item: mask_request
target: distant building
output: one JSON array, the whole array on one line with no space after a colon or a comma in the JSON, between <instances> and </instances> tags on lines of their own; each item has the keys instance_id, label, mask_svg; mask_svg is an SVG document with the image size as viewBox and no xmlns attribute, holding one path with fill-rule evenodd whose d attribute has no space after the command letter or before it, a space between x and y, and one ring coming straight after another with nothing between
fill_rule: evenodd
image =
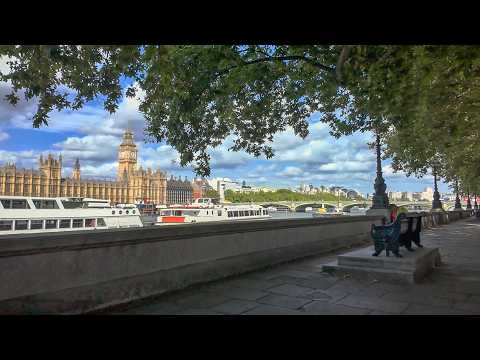
<instances>
[{"instance_id":1,"label":"distant building","mask_svg":"<svg viewBox=\"0 0 480 360\"><path fill-rule=\"evenodd\" d=\"M205 195L208 190L212 189L207 180L203 179L199 179L195 178L192 182L192 196L193 200L200 198L206 197Z\"/></svg>"},{"instance_id":2,"label":"distant building","mask_svg":"<svg viewBox=\"0 0 480 360\"><path fill-rule=\"evenodd\" d=\"M421 201L422 199L422 193L420 192L413 192L412 195L413 201Z\"/></svg>"},{"instance_id":3,"label":"distant building","mask_svg":"<svg viewBox=\"0 0 480 360\"><path fill-rule=\"evenodd\" d=\"M345 189L341 188L343 187L334 186L332 187L330 187L329 192L334 195L337 196L342 196L346 197L347 193L346 195Z\"/></svg>"},{"instance_id":4,"label":"distant building","mask_svg":"<svg viewBox=\"0 0 480 360\"><path fill-rule=\"evenodd\" d=\"M0 168L0 195L28 196L39 197L84 197L109 200L115 203L131 203L142 201L164 203L166 192L166 173L159 170L137 168L137 148L133 140L133 133L127 130L124 134L118 152L118 172L116 181L82 179L79 159L76 159L71 176L67 178L62 178L62 155L55 159L50 153L46 159L40 156L38 170L17 168L15 164L8 164Z\"/></svg>"},{"instance_id":5,"label":"distant building","mask_svg":"<svg viewBox=\"0 0 480 360\"><path fill-rule=\"evenodd\" d=\"M396 192L390 191L392 192L388 192L388 196L389 200L394 201L399 201L403 200L402 197L402 192Z\"/></svg>"},{"instance_id":6,"label":"distant building","mask_svg":"<svg viewBox=\"0 0 480 360\"><path fill-rule=\"evenodd\" d=\"M350 199L354 199L360 196L361 196L359 192L353 189L347 189L346 196L346 197Z\"/></svg>"},{"instance_id":7,"label":"distant building","mask_svg":"<svg viewBox=\"0 0 480 360\"><path fill-rule=\"evenodd\" d=\"M413 193L411 192L402 192L401 200L406 201L413 201Z\"/></svg>"},{"instance_id":8,"label":"distant building","mask_svg":"<svg viewBox=\"0 0 480 360\"><path fill-rule=\"evenodd\" d=\"M433 201L433 188L427 186L421 194L421 199L425 201Z\"/></svg>"},{"instance_id":9,"label":"distant building","mask_svg":"<svg viewBox=\"0 0 480 360\"><path fill-rule=\"evenodd\" d=\"M261 187L263 188L259 188L258 190L264 192L274 192L277 190L272 188L266 187Z\"/></svg>"},{"instance_id":10,"label":"distant building","mask_svg":"<svg viewBox=\"0 0 480 360\"><path fill-rule=\"evenodd\" d=\"M307 193L308 189L309 189L307 185L305 184L301 184L299 190L302 193Z\"/></svg>"},{"instance_id":11,"label":"distant building","mask_svg":"<svg viewBox=\"0 0 480 360\"><path fill-rule=\"evenodd\" d=\"M182 182L181 178L176 179L172 176L167 182L167 190L166 203L167 205L174 204L188 204L192 202L193 198L193 187L191 183L185 178Z\"/></svg>"}]
</instances>

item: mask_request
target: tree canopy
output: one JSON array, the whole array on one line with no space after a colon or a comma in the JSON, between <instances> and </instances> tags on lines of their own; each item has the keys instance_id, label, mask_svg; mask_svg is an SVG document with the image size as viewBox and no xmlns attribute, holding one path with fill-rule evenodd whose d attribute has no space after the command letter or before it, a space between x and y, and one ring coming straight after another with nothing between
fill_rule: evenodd
<instances>
[{"instance_id":1,"label":"tree canopy","mask_svg":"<svg viewBox=\"0 0 480 360\"><path fill-rule=\"evenodd\" d=\"M464 184L476 181L480 161L478 143L480 124L479 114L480 48L476 46L310 45L200 45L72 46L0 46L0 55L9 58L10 73L0 75L0 80L10 82L14 90L6 98L15 105L23 88L26 99L37 98L38 108L32 120L35 127L47 125L51 110L73 109L77 110L93 99L102 98L106 111L115 112L125 90L127 96L135 96L135 85L145 93L139 108L147 120L146 132L154 141L166 141L180 153L181 165L193 164L199 175L210 175L208 150L219 145L229 136L233 137L232 151L243 150L256 156L273 157L271 143L274 135L290 126L298 136L305 137L308 133L308 117L315 112L320 112L322 121L330 125L332 135L337 137L359 131L373 131L380 135L388 156L392 157L394 169L417 175L425 174L435 161L440 174L448 181L461 175ZM124 90L121 85L124 78L130 79L132 83Z\"/></svg>"}]
</instances>

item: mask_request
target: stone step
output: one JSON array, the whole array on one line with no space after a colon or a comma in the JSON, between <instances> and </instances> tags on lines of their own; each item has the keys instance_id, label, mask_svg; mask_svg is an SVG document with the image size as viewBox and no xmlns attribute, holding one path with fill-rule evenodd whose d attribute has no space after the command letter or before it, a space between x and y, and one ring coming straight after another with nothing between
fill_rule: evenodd
<instances>
[{"instance_id":1,"label":"stone step","mask_svg":"<svg viewBox=\"0 0 480 360\"><path fill-rule=\"evenodd\" d=\"M422 248L406 254L401 258L397 258L393 255L388 257L384 253L377 257L372 256L374 251L373 246L358 250L337 256L337 261L329 263L323 266L322 270L326 272L335 273L335 275L344 275L349 274L358 277L389 282L412 283L420 282L422 278L431 272L435 266L440 265L440 256L438 248Z\"/></svg>"},{"instance_id":2,"label":"stone step","mask_svg":"<svg viewBox=\"0 0 480 360\"><path fill-rule=\"evenodd\" d=\"M438 264L439 254L437 248L418 248L411 252L405 249L400 250L402 257L398 259L392 252L388 258L384 251L376 257L371 255L374 253L374 247L372 246L367 248L361 249L337 256L338 264L342 266L361 267L384 269L411 271L425 263L430 261L433 265Z\"/></svg>"}]
</instances>

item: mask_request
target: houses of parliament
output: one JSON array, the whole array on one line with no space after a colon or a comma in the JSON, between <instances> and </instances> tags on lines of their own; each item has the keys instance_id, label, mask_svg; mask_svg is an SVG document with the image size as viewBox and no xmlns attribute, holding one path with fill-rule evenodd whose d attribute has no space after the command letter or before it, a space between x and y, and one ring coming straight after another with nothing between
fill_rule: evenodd
<instances>
[{"instance_id":1,"label":"houses of parliament","mask_svg":"<svg viewBox=\"0 0 480 360\"><path fill-rule=\"evenodd\" d=\"M55 159L50 153L47 158L39 157L39 170L27 169L17 169L15 164L10 163L0 168L0 195L55 197L73 197L107 199L114 203L133 203L142 201L160 204L187 203L191 201L198 185L194 182L172 178L167 180L166 173L160 170L144 169L137 166L137 148L134 142L133 133L128 130L123 134L123 138L118 151L118 164L117 181L81 180L81 168L78 158L75 163L70 177L62 178L62 155Z\"/></svg>"}]
</instances>

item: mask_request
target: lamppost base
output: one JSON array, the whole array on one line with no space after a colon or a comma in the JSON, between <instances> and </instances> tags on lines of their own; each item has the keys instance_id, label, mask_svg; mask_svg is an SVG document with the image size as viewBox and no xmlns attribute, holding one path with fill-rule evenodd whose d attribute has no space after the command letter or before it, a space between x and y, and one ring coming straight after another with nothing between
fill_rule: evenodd
<instances>
[{"instance_id":1,"label":"lamppost base","mask_svg":"<svg viewBox=\"0 0 480 360\"><path fill-rule=\"evenodd\" d=\"M432 210L443 210L443 206L441 202L437 200L434 200L432 204Z\"/></svg>"}]
</instances>

